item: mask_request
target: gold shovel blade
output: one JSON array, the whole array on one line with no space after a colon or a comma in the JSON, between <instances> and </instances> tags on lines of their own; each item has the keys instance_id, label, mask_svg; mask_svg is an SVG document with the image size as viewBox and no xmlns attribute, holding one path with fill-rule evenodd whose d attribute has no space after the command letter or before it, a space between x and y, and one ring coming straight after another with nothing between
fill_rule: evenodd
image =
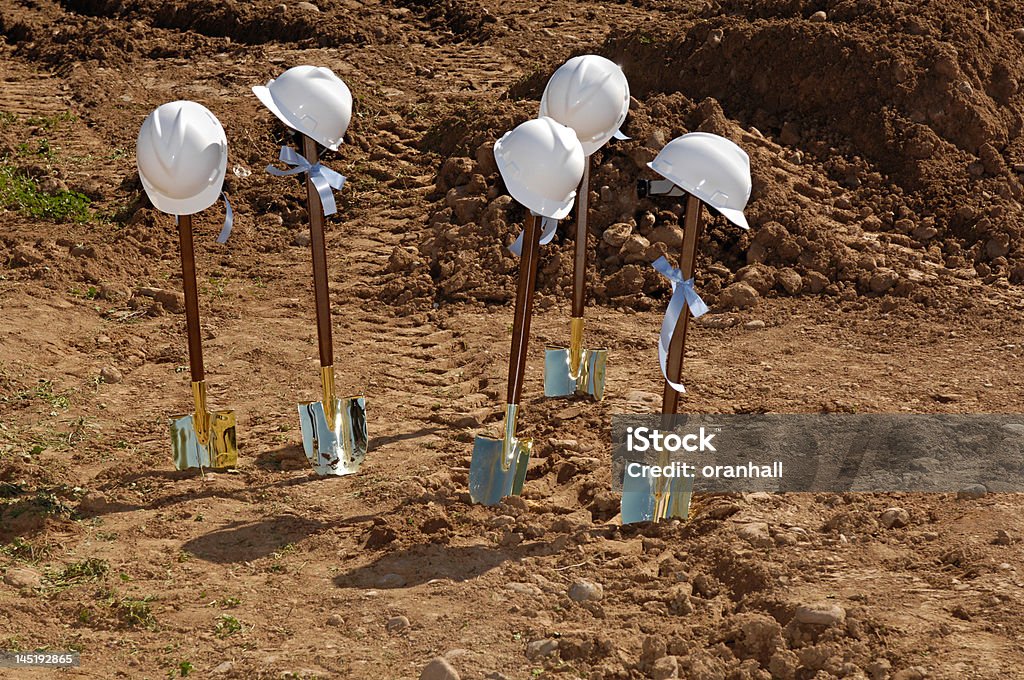
<instances>
[{"instance_id":1,"label":"gold shovel blade","mask_svg":"<svg viewBox=\"0 0 1024 680\"><path fill-rule=\"evenodd\" d=\"M544 378L544 393L546 397L590 396L599 401L603 400L606 373L607 353L605 349L591 350L583 349L579 377L572 376L570 361L570 352L569 348L549 347L545 351Z\"/></svg>"},{"instance_id":2,"label":"gold shovel blade","mask_svg":"<svg viewBox=\"0 0 1024 680\"><path fill-rule=\"evenodd\" d=\"M675 518L687 519L692 493L693 479L686 477L658 478L640 475L636 476L625 474L623 480L623 487L620 510L622 524L657 521Z\"/></svg>"},{"instance_id":3,"label":"gold shovel blade","mask_svg":"<svg viewBox=\"0 0 1024 680\"><path fill-rule=\"evenodd\" d=\"M504 440L478 435L475 439L469 474L469 491L472 502L490 506L499 503L505 496L520 495L525 479L533 444L531 439L515 440L513 444L513 451L507 464L503 454Z\"/></svg>"},{"instance_id":4,"label":"gold shovel blade","mask_svg":"<svg viewBox=\"0 0 1024 680\"><path fill-rule=\"evenodd\" d=\"M193 414L172 416L170 420L170 426L173 456L176 469L181 470L192 468L211 468L215 469L232 468L237 467L236 419L234 410L207 412L210 424L210 431L207 437L200 437L196 430Z\"/></svg>"},{"instance_id":5,"label":"gold shovel blade","mask_svg":"<svg viewBox=\"0 0 1024 680\"><path fill-rule=\"evenodd\" d=\"M345 398L334 398L333 418L329 420L322 401L298 403L304 451L309 463L319 476L343 476L357 472L365 457L368 445L368 439L364 396Z\"/></svg>"}]
</instances>

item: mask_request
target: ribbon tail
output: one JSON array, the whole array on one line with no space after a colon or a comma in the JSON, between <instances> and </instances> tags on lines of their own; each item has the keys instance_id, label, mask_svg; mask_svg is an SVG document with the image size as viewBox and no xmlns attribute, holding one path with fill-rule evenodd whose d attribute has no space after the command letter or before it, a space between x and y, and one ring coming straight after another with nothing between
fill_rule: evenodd
<instances>
[{"instance_id":1,"label":"ribbon tail","mask_svg":"<svg viewBox=\"0 0 1024 680\"><path fill-rule=\"evenodd\" d=\"M508 248L511 253L517 257L521 256L524 238L523 236L523 232L521 232L516 239Z\"/></svg>"},{"instance_id":2,"label":"ribbon tail","mask_svg":"<svg viewBox=\"0 0 1024 680\"><path fill-rule=\"evenodd\" d=\"M222 193L225 206L225 220L221 230L216 240L219 243L223 244L227 242L233 227L233 210L226 193Z\"/></svg>"},{"instance_id":3,"label":"ribbon tail","mask_svg":"<svg viewBox=\"0 0 1024 680\"><path fill-rule=\"evenodd\" d=\"M632 139L626 135L620 130L616 130L613 134L613 138L617 140L623 141Z\"/></svg>"},{"instance_id":4,"label":"ribbon tail","mask_svg":"<svg viewBox=\"0 0 1024 680\"><path fill-rule=\"evenodd\" d=\"M331 184L329 182L317 168L309 173L309 177L313 183L320 197L324 215L329 216L337 212L337 206L334 198Z\"/></svg>"},{"instance_id":5,"label":"ribbon tail","mask_svg":"<svg viewBox=\"0 0 1024 680\"><path fill-rule=\"evenodd\" d=\"M667 371L668 348L671 344L673 335L685 302L685 298L681 291L677 288L673 293L663 321L658 343L659 360L662 373L666 383L679 393L685 393L685 388L683 384L674 382L669 378Z\"/></svg>"},{"instance_id":6,"label":"ribbon tail","mask_svg":"<svg viewBox=\"0 0 1024 680\"><path fill-rule=\"evenodd\" d=\"M689 279L680 284L683 290L683 294L689 310L694 318L699 318L710 311L707 305L695 290L693 279Z\"/></svg>"},{"instance_id":7,"label":"ribbon tail","mask_svg":"<svg viewBox=\"0 0 1024 680\"><path fill-rule=\"evenodd\" d=\"M539 241L540 245L547 245L552 241L556 233L559 222L560 221L549 217L542 217L542 231Z\"/></svg>"}]
</instances>

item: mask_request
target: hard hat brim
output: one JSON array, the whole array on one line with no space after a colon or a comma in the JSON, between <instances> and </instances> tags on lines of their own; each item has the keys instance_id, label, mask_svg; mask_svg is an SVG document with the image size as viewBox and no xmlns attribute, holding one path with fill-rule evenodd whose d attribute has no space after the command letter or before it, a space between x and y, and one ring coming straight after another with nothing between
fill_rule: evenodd
<instances>
[{"instance_id":1,"label":"hard hat brim","mask_svg":"<svg viewBox=\"0 0 1024 680\"><path fill-rule=\"evenodd\" d=\"M573 191L565 202L558 202L542 196L520 186L511 186L505 185L509 192L516 201L537 214L542 216L560 220L565 218L571 212L577 193Z\"/></svg>"},{"instance_id":2,"label":"hard hat brim","mask_svg":"<svg viewBox=\"0 0 1024 680\"><path fill-rule=\"evenodd\" d=\"M749 225L742 211L732 209L720 208L716 207L715 209L728 219L729 221L745 230L749 230Z\"/></svg>"},{"instance_id":3,"label":"hard hat brim","mask_svg":"<svg viewBox=\"0 0 1024 680\"><path fill-rule=\"evenodd\" d=\"M217 201L223 190L223 170L222 172L222 181L211 185L195 196L187 199L177 199L168 197L157 190L140 174L140 180L146 193L154 207L161 212L177 215L189 215L198 213L208 208Z\"/></svg>"},{"instance_id":4,"label":"hard hat brim","mask_svg":"<svg viewBox=\"0 0 1024 680\"><path fill-rule=\"evenodd\" d=\"M742 211L734 209L721 207L713 204L707 201L701 196L699 192L688 186L684 183L679 182L678 179L667 174L656 165L656 160L648 163L647 166L666 179L670 181L687 193L694 196L700 200L713 208L724 216L731 222L737 226L745 230L749 230L749 225Z\"/></svg>"},{"instance_id":5,"label":"hard hat brim","mask_svg":"<svg viewBox=\"0 0 1024 680\"><path fill-rule=\"evenodd\" d=\"M278 106L269 88L274 83L274 79L271 79L266 86L253 86L251 89L260 102L283 123L290 128L296 131L309 136L325 147L333 151L338 151L341 142L331 143L327 140L307 131Z\"/></svg>"}]
</instances>

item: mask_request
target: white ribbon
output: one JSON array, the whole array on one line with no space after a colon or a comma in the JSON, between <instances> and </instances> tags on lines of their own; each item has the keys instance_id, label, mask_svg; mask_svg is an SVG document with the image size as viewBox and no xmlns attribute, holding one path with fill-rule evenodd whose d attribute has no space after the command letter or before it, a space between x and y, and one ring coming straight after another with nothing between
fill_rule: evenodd
<instances>
[{"instance_id":1,"label":"white ribbon","mask_svg":"<svg viewBox=\"0 0 1024 680\"><path fill-rule=\"evenodd\" d=\"M556 232L559 222L560 221L549 217L542 217L542 229L539 241L539 245L546 245L552 241ZM511 253L518 257L521 256L523 244L523 232L520 232L516 240L508 248Z\"/></svg>"},{"instance_id":2,"label":"white ribbon","mask_svg":"<svg viewBox=\"0 0 1024 680\"><path fill-rule=\"evenodd\" d=\"M694 289L694 278L684 279L680 270L672 266L663 255L651 265L662 275L669 279L672 289L672 294L661 329L658 348L661 369L667 383L676 391L681 393L685 392L684 386L669 379L667 372L667 363L668 349L681 314L688 308L694 318L698 318L710 310Z\"/></svg>"},{"instance_id":3,"label":"white ribbon","mask_svg":"<svg viewBox=\"0 0 1024 680\"><path fill-rule=\"evenodd\" d=\"M613 138L621 141L630 140L631 138L627 136L620 130L616 130L613 134Z\"/></svg>"},{"instance_id":4,"label":"white ribbon","mask_svg":"<svg viewBox=\"0 0 1024 680\"><path fill-rule=\"evenodd\" d=\"M281 162L295 167L288 170L281 170L271 165L267 166L266 171L275 176L288 176L303 173L308 173L309 178L313 183L320 197L324 215L328 216L338 212L332 189L341 190L346 180L344 176L318 163L310 164L305 158L290 147L282 146L279 157Z\"/></svg>"},{"instance_id":5,"label":"white ribbon","mask_svg":"<svg viewBox=\"0 0 1024 680\"><path fill-rule=\"evenodd\" d=\"M233 226L233 210L226 193L221 193L225 204L225 220L221 230L216 240L218 243L225 244L229 237Z\"/></svg>"}]
</instances>

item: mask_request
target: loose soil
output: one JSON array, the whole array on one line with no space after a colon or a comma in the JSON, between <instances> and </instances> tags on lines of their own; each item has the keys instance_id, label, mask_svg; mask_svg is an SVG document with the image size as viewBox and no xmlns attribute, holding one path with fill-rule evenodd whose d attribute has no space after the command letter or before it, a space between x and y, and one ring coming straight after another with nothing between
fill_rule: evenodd
<instances>
[{"instance_id":1,"label":"loose soil","mask_svg":"<svg viewBox=\"0 0 1024 680\"><path fill-rule=\"evenodd\" d=\"M622 527L610 477L611 414L658 410L661 384L655 348L668 287L647 264L679 244L677 200L636 198L634 187L661 146L681 133L701 129L730 137L750 153L754 185L747 234L714 217L702 243L696 281L713 311L692 329L685 369L685 410L704 413L1018 412L1024 383L1022 210L1024 41L1019 10L1013 2L612 2L372 1L270 2L0 1L0 152L3 168L54 195L88 197L95 218L84 223L6 210L0 242L0 650L81 650L81 669L32 672L32 677L418 678L431 659L443 655L462 678L1023 678L1021 499L1016 495L817 494L697 496L690 521ZM542 347L566 342L573 239L567 226L543 251L520 430L538 442L522 496L490 509L470 504L466 484L473 436L500 429L517 262L505 249L521 228L524 212L506 196L489 148L504 131L536 114L544 82L565 58L592 51L623 63L633 93L627 135L594 156L587 344L610 348L607 397L601 404L541 398ZM343 392L366 394L372 447L360 475L317 479L303 458L294 403L317 396L318 377L303 186L262 172L290 136L248 90L303 62L328 66L349 83L357 111L344 146L323 161L349 178L328 231L338 377ZM195 223L210 402L237 412L241 464L236 472L175 472L165 417L191 409L174 221L147 205L134 168L134 136L150 109L174 98L199 100L221 119L231 144L227 185L237 215L229 244L215 244L221 208L210 208Z\"/></svg>"}]
</instances>

